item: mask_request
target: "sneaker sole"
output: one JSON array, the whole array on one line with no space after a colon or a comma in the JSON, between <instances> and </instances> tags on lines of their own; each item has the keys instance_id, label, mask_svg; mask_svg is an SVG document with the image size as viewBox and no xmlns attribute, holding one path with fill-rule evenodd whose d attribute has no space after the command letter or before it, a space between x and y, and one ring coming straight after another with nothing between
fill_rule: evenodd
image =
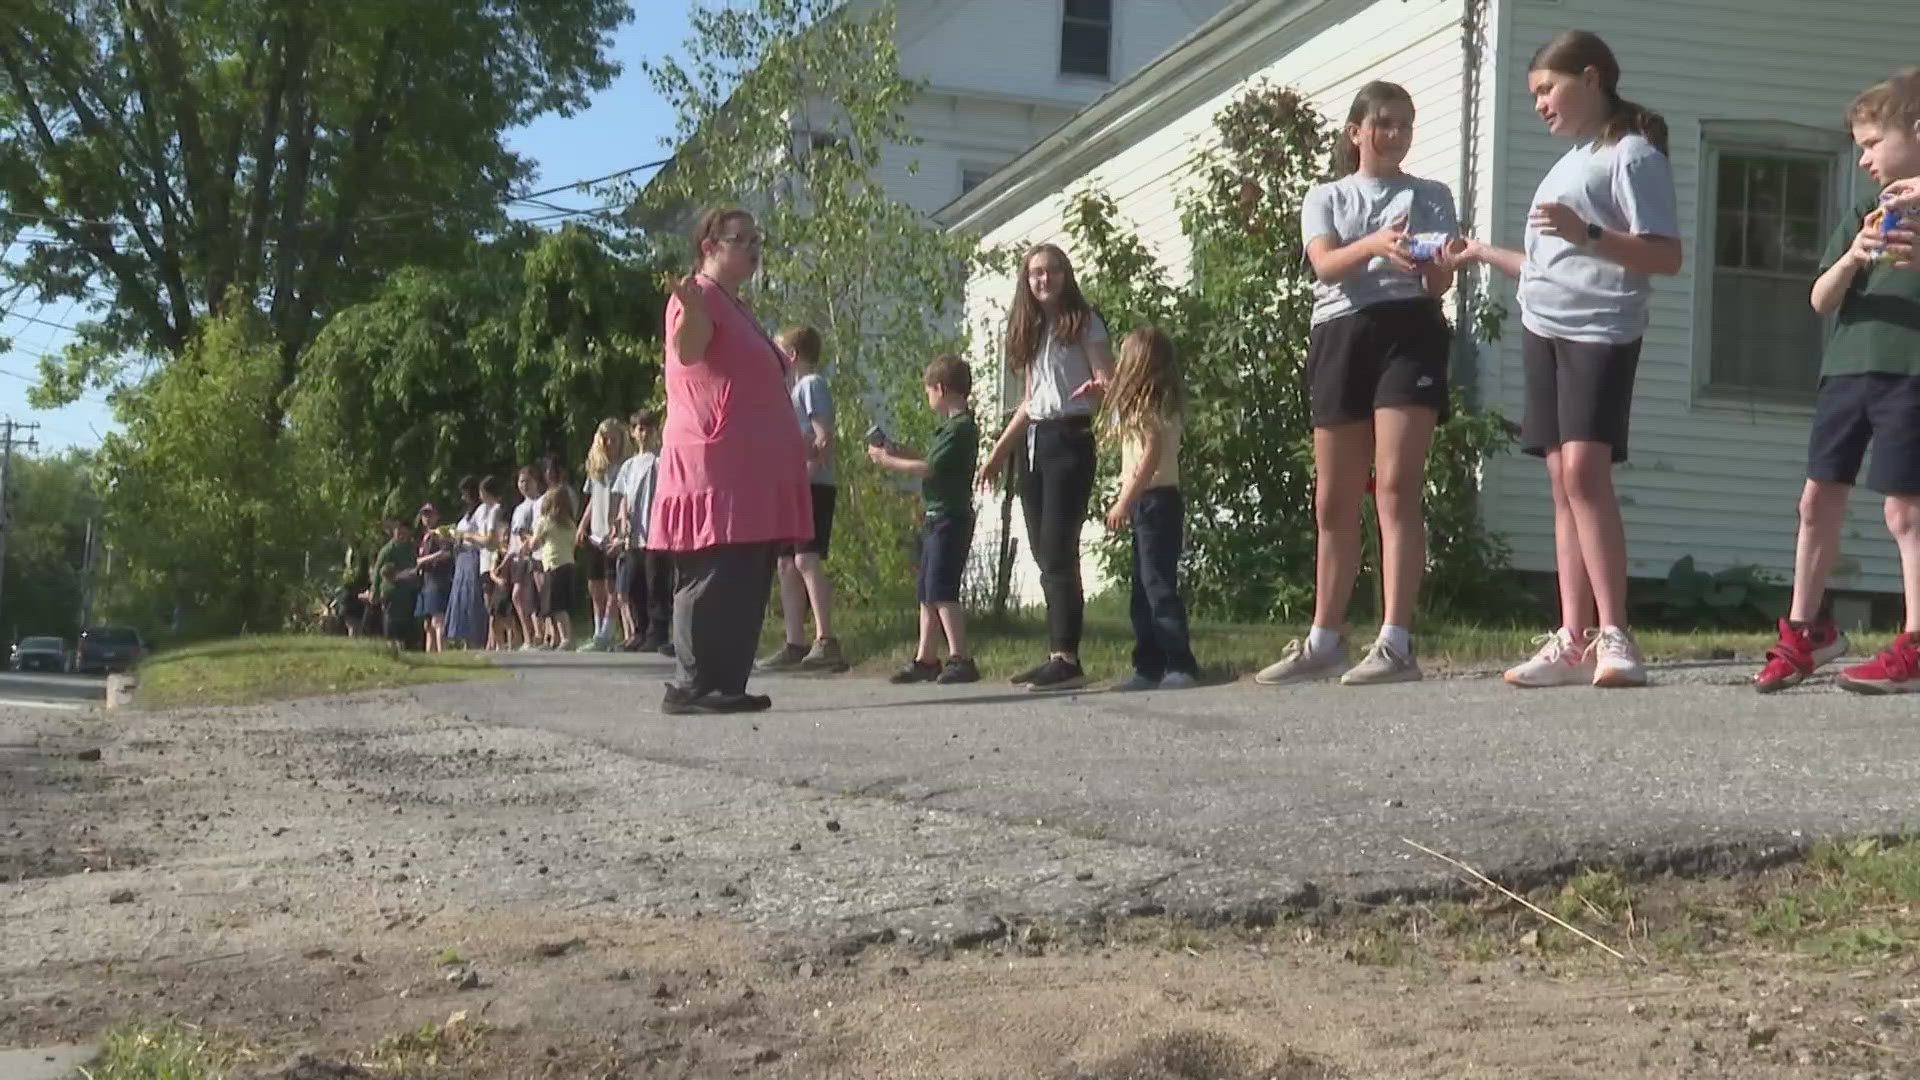
<instances>
[{"instance_id":1,"label":"sneaker sole","mask_svg":"<svg viewBox=\"0 0 1920 1080\"><path fill-rule=\"evenodd\" d=\"M1592 675L1583 674L1577 679L1566 681L1542 682L1532 682L1517 678L1510 673L1505 673L1502 680L1510 686L1521 689L1547 689L1589 685L1592 680Z\"/></svg>"},{"instance_id":2,"label":"sneaker sole","mask_svg":"<svg viewBox=\"0 0 1920 1080\"><path fill-rule=\"evenodd\" d=\"M1256 674L1253 681L1261 686L1282 686L1341 679L1344 675L1344 669L1330 669L1301 674L1290 674L1271 677L1267 677L1262 674Z\"/></svg>"},{"instance_id":3,"label":"sneaker sole","mask_svg":"<svg viewBox=\"0 0 1920 1080\"><path fill-rule=\"evenodd\" d=\"M1423 681L1423 673L1417 670L1394 672L1377 676L1373 675L1352 678L1344 674L1339 681L1342 686L1358 686L1383 685Z\"/></svg>"},{"instance_id":4,"label":"sneaker sole","mask_svg":"<svg viewBox=\"0 0 1920 1080\"><path fill-rule=\"evenodd\" d=\"M1045 685L1027 684L1027 692L1038 693L1048 693L1069 691L1083 689L1088 685L1089 681L1085 676L1079 676L1055 683Z\"/></svg>"},{"instance_id":5,"label":"sneaker sole","mask_svg":"<svg viewBox=\"0 0 1920 1080\"><path fill-rule=\"evenodd\" d=\"M1638 674L1617 672L1603 672L1595 675L1591 685L1597 688L1616 689L1645 688L1648 684L1648 679L1644 672Z\"/></svg>"},{"instance_id":6,"label":"sneaker sole","mask_svg":"<svg viewBox=\"0 0 1920 1080\"><path fill-rule=\"evenodd\" d=\"M1780 692L1803 684L1809 676L1808 674L1797 674L1767 683L1756 680L1753 685L1756 692L1762 694L1770 694Z\"/></svg>"},{"instance_id":7,"label":"sneaker sole","mask_svg":"<svg viewBox=\"0 0 1920 1080\"><path fill-rule=\"evenodd\" d=\"M1870 681L1853 679L1842 674L1835 677L1835 685L1844 690L1858 694L1872 696L1885 696L1920 692L1920 680L1913 680L1899 683Z\"/></svg>"}]
</instances>

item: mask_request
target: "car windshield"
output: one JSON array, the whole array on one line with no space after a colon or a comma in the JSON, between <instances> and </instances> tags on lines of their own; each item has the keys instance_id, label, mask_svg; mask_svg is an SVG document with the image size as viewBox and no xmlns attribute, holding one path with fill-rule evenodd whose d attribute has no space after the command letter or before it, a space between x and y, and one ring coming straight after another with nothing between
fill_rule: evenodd
<instances>
[{"instance_id":1,"label":"car windshield","mask_svg":"<svg viewBox=\"0 0 1920 1080\"><path fill-rule=\"evenodd\" d=\"M131 628L113 627L96 627L85 630L84 637L93 643L116 645L133 645L138 643L138 633Z\"/></svg>"},{"instance_id":2,"label":"car windshield","mask_svg":"<svg viewBox=\"0 0 1920 1080\"><path fill-rule=\"evenodd\" d=\"M60 638L42 636L25 638L17 648L24 650L54 650L58 651L64 649L64 643Z\"/></svg>"}]
</instances>

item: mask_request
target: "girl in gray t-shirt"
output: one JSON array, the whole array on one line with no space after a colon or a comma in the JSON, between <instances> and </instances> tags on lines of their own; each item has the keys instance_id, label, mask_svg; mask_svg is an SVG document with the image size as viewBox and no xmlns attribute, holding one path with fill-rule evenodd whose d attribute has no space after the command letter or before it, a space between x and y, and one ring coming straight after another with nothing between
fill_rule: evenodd
<instances>
[{"instance_id":1,"label":"girl in gray t-shirt","mask_svg":"<svg viewBox=\"0 0 1920 1080\"><path fill-rule=\"evenodd\" d=\"M1531 658L1505 673L1509 684L1528 687L1590 683L1605 687L1644 686L1646 669L1627 627L1625 532L1612 480L1612 465L1625 459L1634 378L1654 275L1675 275L1683 262L1664 119L1618 95L1619 66L1609 47L1592 33L1568 30L1533 55L1528 78L1538 112L1551 132L1576 143L1542 180L1526 225L1524 253L1470 241L1462 262L1483 262L1520 281L1526 397L1522 449L1545 458L1553 493L1562 623Z\"/></svg>"},{"instance_id":2,"label":"girl in gray t-shirt","mask_svg":"<svg viewBox=\"0 0 1920 1080\"><path fill-rule=\"evenodd\" d=\"M1408 92L1393 83L1371 82L1354 99L1337 153L1345 175L1310 190L1303 204L1301 236L1315 275L1315 300L1308 362L1319 524L1317 590L1313 625L1306 639L1290 642L1281 659L1256 675L1257 681L1272 685L1339 676L1348 685L1410 681L1421 678L1409 632L1426 556L1422 503L1425 463L1435 428L1447 413L1451 332L1437 299L1451 286L1453 258L1461 249L1452 194L1444 184L1407 175L1400 167L1411 145L1414 107ZM1384 584L1383 626L1361 662L1348 669L1344 628L1361 549L1361 510L1370 471L1376 474Z\"/></svg>"}]
</instances>

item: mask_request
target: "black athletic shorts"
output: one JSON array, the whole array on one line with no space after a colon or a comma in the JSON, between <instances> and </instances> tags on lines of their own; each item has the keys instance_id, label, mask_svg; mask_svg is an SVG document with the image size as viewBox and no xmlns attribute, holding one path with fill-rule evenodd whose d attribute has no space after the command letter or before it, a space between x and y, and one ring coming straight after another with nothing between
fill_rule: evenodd
<instances>
[{"instance_id":1,"label":"black athletic shorts","mask_svg":"<svg viewBox=\"0 0 1920 1080\"><path fill-rule=\"evenodd\" d=\"M1420 298L1378 303L1316 325L1311 330L1307 365L1312 425L1326 427L1371 419L1376 408L1422 406L1434 409L1442 422L1449 414L1448 377L1452 332L1436 299Z\"/></svg>"},{"instance_id":2,"label":"black athletic shorts","mask_svg":"<svg viewBox=\"0 0 1920 1080\"><path fill-rule=\"evenodd\" d=\"M549 569L545 575L545 587L542 592L541 615L549 617L568 617L574 605L574 584L577 567L570 563Z\"/></svg>"},{"instance_id":3,"label":"black athletic shorts","mask_svg":"<svg viewBox=\"0 0 1920 1080\"><path fill-rule=\"evenodd\" d=\"M589 539L577 549L577 563L580 568L579 572L588 582L601 582L607 580L609 573L609 558L601 547Z\"/></svg>"},{"instance_id":4,"label":"black athletic shorts","mask_svg":"<svg viewBox=\"0 0 1920 1080\"><path fill-rule=\"evenodd\" d=\"M1920 377L1885 372L1827 376L1820 381L1809 444L1807 477L1815 481L1855 484L1870 442L1873 453L1866 486L1886 495L1920 495Z\"/></svg>"},{"instance_id":5,"label":"black athletic shorts","mask_svg":"<svg viewBox=\"0 0 1920 1080\"><path fill-rule=\"evenodd\" d=\"M778 554L788 556L799 554L815 554L825 561L829 552L837 498L837 486L829 484L810 484L814 533L812 540L779 547Z\"/></svg>"},{"instance_id":6,"label":"black athletic shorts","mask_svg":"<svg viewBox=\"0 0 1920 1080\"><path fill-rule=\"evenodd\" d=\"M931 604L959 602L974 526L973 518L957 518L942 514L933 514L925 517L918 583L919 602Z\"/></svg>"},{"instance_id":7,"label":"black athletic shorts","mask_svg":"<svg viewBox=\"0 0 1920 1080\"><path fill-rule=\"evenodd\" d=\"M1616 463L1627 461L1630 411L1641 342L1614 344L1578 342L1543 337L1523 328L1523 356L1525 387L1525 406L1520 447L1527 453L1542 457L1567 442L1586 441L1605 443L1611 447L1611 460Z\"/></svg>"}]
</instances>

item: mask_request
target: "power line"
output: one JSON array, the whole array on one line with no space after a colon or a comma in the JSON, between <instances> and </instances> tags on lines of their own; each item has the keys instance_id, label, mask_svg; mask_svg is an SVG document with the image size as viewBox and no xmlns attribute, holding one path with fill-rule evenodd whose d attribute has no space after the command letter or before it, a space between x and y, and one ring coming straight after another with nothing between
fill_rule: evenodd
<instances>
[{"instance_id":1,"label":"power line","mask_svg":"<svg viewBox=\"0 0 1920 1080\"><path fill-rule=\"evenodd\" d=\"M12 318L39 325L66 331L70 333L77 333L78 329L74 326L17 313L0 313L0 318Z\"/></svg>"}]
</instances>

